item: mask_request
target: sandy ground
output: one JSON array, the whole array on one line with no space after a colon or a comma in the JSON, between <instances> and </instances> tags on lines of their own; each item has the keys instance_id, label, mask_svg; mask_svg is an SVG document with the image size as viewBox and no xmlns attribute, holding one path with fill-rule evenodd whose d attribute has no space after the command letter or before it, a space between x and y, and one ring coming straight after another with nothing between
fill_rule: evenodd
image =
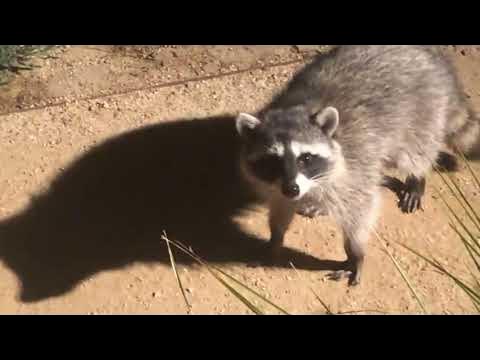
<instances>
[{"instance_id":1,"label":"sandy ground","mask_svg":"<svg viewBox=\"0 0 480 360\"><path fill-rule=\"evenodd\" d=\"M264 104L319 47L226 46L128 47L75 46L56 52L51 58L40 60L42 67L19 76L8 86L0 90L0 292L0 314L185 314L185 305L170 266L165 244L160 237L164 230L171 239L188 244L202 257L244 281L290 312L296 314L321 313L323 309L310 291L310 285L335 312L374 310L392 313L420 313L420 308L378 241L373 237L362 285L349 289L345 283L325 280L326 273L344 258L341 236L334 223L328 217L311 220L297 217L288 234L283 265L272 267L250 267L258 258L258 248L269 237L265 209L249 206L250 198L239 183L232 161L237 146L231 115L238 111L253 111ZM431 313L467 313L472 311L472 304L450 281L398 246L396 241L424 251L429 250L456 272L465 272L464 251L460 242L449 227L445 210L433 190L434 184L447 194L436 174L429 179L425 201L426 211L407 216L398 211L395 197L386 191L378 231L407 274ZM176 252L179 272L194 314L246 314L251 313L204 269ZM469 97L480 110L480 52L478 47L452 47L445 50L454 58ZM469 196L478 204L478 196L465 170L456 175ZM300 278L288 264L291 260L299 270Z\"/></svg>"}]
</instances>

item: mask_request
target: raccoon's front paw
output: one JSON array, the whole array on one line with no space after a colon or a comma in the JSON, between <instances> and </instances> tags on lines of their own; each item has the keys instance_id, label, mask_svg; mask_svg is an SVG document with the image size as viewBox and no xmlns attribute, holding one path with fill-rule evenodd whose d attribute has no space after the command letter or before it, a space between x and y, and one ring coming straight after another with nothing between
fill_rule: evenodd
<instances>
[{"instance_id":1,"label":"raccoon's front paw","mask_svg":"<svg viewBox=\"0 0 480 360\"><path fill-rule=\"evenodd\" d=\"M425 179L423 178L419 179L413 176L409 176L406 181L405 186L403 190L400 195L399 208L405 213L412 213L418 210L423 210L422 203L422 199L424 195L425 191Z\"/></svg>"},{"instance_id":2,"label":"raccoon's front paw","mask_svg":"<svg viewBox=\"0 0 480 360\"><path fill-rule=\"evenodd\" d=\"M299 207L296 212L298 214L305 217L311 218L311 219L322 216L327 216L328 212L324 209L316 206L306 206L302 207Z\"/></svg>"}]
</instances>

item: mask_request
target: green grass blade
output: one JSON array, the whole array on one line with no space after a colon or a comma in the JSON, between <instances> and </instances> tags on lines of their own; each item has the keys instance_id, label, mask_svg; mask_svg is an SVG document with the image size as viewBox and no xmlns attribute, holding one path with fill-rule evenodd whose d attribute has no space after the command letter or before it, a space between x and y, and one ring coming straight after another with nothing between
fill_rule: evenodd
<instances>
[{"instance_id":1,"label":"green grass blade","mask_svg":"<svg viewBox=\"0 0 480 360\"><path fill-rule=\"evenodd\" d=\"M461 152L459 152L459 153L467 167L470 173L475 181L477 185L478 190L480 190L480 182L477 176L470 165L470 162L466 159L465 155Z\"/></svg>"},{"instance_id":2,"label":"green grass blade","mask_svg":"<svg viewBox=\"0 0 480 360\"><path fill-rule=\"evenodd\" d=\"M288 315L288 313L284 310L256 292L233 277L225 272L209 264L183 245L171 240L167 239L168 242L172 244L183 252L191 257L200 264L206 267L210 274L225 287L236 297L243 303L252 311L257 314L264 314L261 310L242 295L230 285L218 276L214 271L217 271L252 293L254 294L283 313Z\"/></svg>"},{"instance_id":3,"label":"green grass blade","mask_svg":"<svg viewBox=\"0 0 480 360\"><path fill-rule=\"evenodd\" d=\"M253 294L285 315L289 315L289 313L279 306L272 302L264 296L259 293L253 289L244 284L232 276L225 272L221 269L215 266L212 266L214 269L237 284Z\"/></svg>"},{"instance_id":4,"label":"green grass blade","mask_svg":"<svg viewBox=\"0 0 480 360\"><path fill-rule=\"evenodd\" d=\"M186 246L178 241L173 244L178 247L190 256L195 258L196 261L209 266L213 269L245 289L253 294L259 298L285 315L291 315L287 311L280 307L276 304L272 302L264 296L235 278L218 267L214 265L208 264L191 250Z\"/></svg>"},{"instance_id":5,"label":"green grass blade","mask_svg":"<svg viewBox=\"0 0 480 360\"><path fill-rule=\"evenodd\" d=\"M57 46L54 45L45 46L43 45L0 45L0 85L6 85L12 78L12 74L18 73L23 70L30 70L37 66L32 63L33 57L40 57L42 52L46 52Z\"/></svg>"},{"instance_id":6,"label":"green grass blade","mask_svg":"<svg viewBox=\"0 0 480 360\"><path fill-rule=\"evenodd\" d=\"M320 297L313 289L311 286L307 285L307 287L317 300L323 306L325 310L328 315L333 315L333 313L330 308ZM307 282L302 278L300 274L297 270L292 262L290 262L291 267L293 268L297 275L303 282L307 284Z\"/></svg>"},{"instance_id":7,"label":"green grass blade","mask_svg":"<svg viewBox=\"0 0 480 360\"><path fill-rule=\"evenodd\" d=\"M378 310L372 310L366 309L364 310L356 310L340 312L336 313L339 315L355 314L362 313L375 313L387 315L388 313L389 312Z\"/></svg>"},{"instance_id":8,"label":"green grass blade","mask_svg":"<svg viewBox=\"0 0 480 360\"><path fill-rule=\"evenodd\" d=\"M261 310L246 298L230 285L222 279L209 268L208 271L225 287L247 307L253 312L257 315L265 315Z\"/></svg>"},{"instance_id":9,"label":"green grass blade","mask_svg":"<svg viewBox=\"0 0 480 360\"><path fill-rule=\"evenodd\" d=\"M166 243L168 249L171 265L179 287L186 305L187 310L187 314L190 314L191 309L191 305L189 303L187 298L180 278L177 271L176 267L176 263L166 234L165 232L163 236L162 234L162 238Z\"/></svg>"},{"instance_id":10,"label":"green grass blade","mask_svg":"<svg viewBox=\"0 0 480 360\"><path fill-rule=\"evenodd\" d=\"M460 189L460 197L451 186L446 179L443 174L441 174L437 169L437 172L444 183L448 188L455 199L460 205L463 209L470 220L477 228L480 232L480 220L478 219L478 215L472 207L473 216L468 209L469 204L464 195ZM439 195L444 203L455 216L458 220L458 217L439 190L435 186L434 189ZM451 178L452 183L456 184ZM467 201L467 205L464 204L465 201ZM465 199L462 202L462 198Z\"/></svg>"},{"instance_id":11,"label":"green grass blade","mask_svg":"<svg viewBox=\"0 0 480 360\"><path fill-rule=\"evenodd\" d=\"M473 241L475 243L479 246L480 246L477 239L476 238L461 219L459 217L457 214L446 200L442 194L435 187L435 189L439 195L442 201L445 205L451 214L460 225L465 231Z\"/></svg>"},{"instance_id":12,"label":"green grass blade","mask_svg":"<svg viewBox=\"0 0 480 360\"><path fill-rule=\"evenodd\" d=\"M480 305L477 305L474 301L473 304L478 314L479 312L480 314Z\"/></svg>"},{"instance_id":13,"label":"green grass blade","mask_svg":"<svg viewBox=\"0 0 480 360\"><path fill-rule=\"evenodd\" d=\"M208 264L205 261L195 254L183 244L177 241L173 244L178 247L188 255L194 258L198 262L213 269L229 279L253 294L282 313L285 315L289 315L289 313L280 307L276 304L272 302L264 296L259 293L238 280L218 267L214 265Z\"/></svg>"},{"instance_id":14,"label":"green grass blade","mask_svg":"<svg viewBox=\"0 0 480 360\"><path fill-rule=\"evenodd\" d=\"M453 176L449 176L452 183L456 189L460 196L463 201L464 204L466 204L466 207L462 205L463 208L466 213L469 217L472 222L477 228L480 232L480 217L466 197L464 193L461 189L456 180L454 180ZM459 201L461 200L456 200L460 203L463 203Z\"/></svg>"},{"instance_id":15,"label":"green grass blade","mask_svg":"<svg viewBox=\"0 0 480 360\"><path fill-rule=\"evenodd\" d=\"M477 287L477 292L480 292L480 280L476 277L466 263L465 265L474 281ZM478 314L479 312L480 314L480 304L478 304L474 301L472 301L473 304Z\"/></svg>"},{"instance_id":16,"label":"green grass blade","mask_svg":"<svg viewBox=\"0 0 480 360\"><path fill-rule=\"evenodd\" d=\"M374 231L375 234L377 239L380 243L390 259L394 265L404 281L410 290L414 298L415 299L422 310L424 314L427 314L427 311L422 301L418 295L414 288L401 267L393 256L388 249L384 241L376 231Z\"/></svg>"},{"instance_id":17,"label":"green grass blade","mask_svg":"<svg viewBox=\"0 0 480 360\"><path fill-rule=\"evenodd\" d=\"M462 207L472 222L477 228L480 232L480 218L477 213L473 208L458 185L454 180L452 175L447 175L452 182L457 190L460 194L460 196L471 210L473 214L473 217L467 209L464 203L460 199L446 179L445 177L439 169L435 161L430 160L433 168L442 180L443 182L448 188L452 194ZM478 183L478 180L469 165L464 156L463 157L467 165L470 169L472 174ZM443 201L445 202L441 193L436 189L437 193L441 196Z\"/></svg>"},{"instance_id":18,"label":"green grass blade","mask_svg":"<svg viewBox=\"0 0 480 360\"><path fill-rule=\"evenodd\" d=\"M454 225L450 223L450 227L455 231L460 238L471 258L475 264L475 267L476 265L478 271L480 271L480 265L474 254L476 254L480 258L480 254L466 238L460 232Z\"/></svg>"},{"instance_id":19,"label":"green grass blade","mask_svg":"<svg viewBox=\"0 0 480 360\"><path fill-rule=\"evenodd\" d=\"M480 294L478 294L469 286L457 277L443 267L438 261L429 259L424 256L417 251L403 244L399 243L398 244L414 254L419 257L432 266L437 269L443 274L447 275L450 278L460 287L466 292L468 296L470 296L473 301L480 304Z\"/></svg>"},{"instance_id":20,"label":"green grass blade","mask_svg":"<svg viewBox=\"0 0 480 360\"><path fill-rule=\"evenodd\" d=\"M476 285L478 289L478 292L480 292L480 279L476 277L472 271L468 266L466 263L465 265L473 279L474 279Z\"/></svg>"}]
</instances>

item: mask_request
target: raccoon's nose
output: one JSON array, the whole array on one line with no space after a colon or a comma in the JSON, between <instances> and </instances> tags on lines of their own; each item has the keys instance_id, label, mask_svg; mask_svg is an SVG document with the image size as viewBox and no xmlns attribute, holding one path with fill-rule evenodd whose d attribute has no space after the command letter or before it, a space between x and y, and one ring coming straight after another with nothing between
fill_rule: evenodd
<instances>
[{"instance_id":1,"label":"raccoon's nose","mask_svg":"<svg viewBox=\"0 0 480 360\"><path fill-rule=\"evenodd\" d=\"M299 186L295 183L291 183L287 184L284 184L282 188L282 191L284 195L288 197L293 198L299 195L300 194L300 190Z\"/></svg>"}]
</instances>

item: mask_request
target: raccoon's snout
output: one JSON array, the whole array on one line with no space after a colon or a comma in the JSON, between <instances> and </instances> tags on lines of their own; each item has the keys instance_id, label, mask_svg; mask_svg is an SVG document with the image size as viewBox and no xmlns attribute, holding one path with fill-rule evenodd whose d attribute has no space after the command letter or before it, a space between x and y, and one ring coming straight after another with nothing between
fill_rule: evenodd
<instances>
[{"instance_id":1,"label":"raccoon's snout","mask_svg":"<svg viewBox=\"0 0 480 360\"><path fill-rule=\"evenodd\" d=\"M294 198L298 196L300 193L300 187L294 182L290 182L288 183L284 183L282 187L282 191L285 196L290 198Z\"/></svg>"}]
</instances>

